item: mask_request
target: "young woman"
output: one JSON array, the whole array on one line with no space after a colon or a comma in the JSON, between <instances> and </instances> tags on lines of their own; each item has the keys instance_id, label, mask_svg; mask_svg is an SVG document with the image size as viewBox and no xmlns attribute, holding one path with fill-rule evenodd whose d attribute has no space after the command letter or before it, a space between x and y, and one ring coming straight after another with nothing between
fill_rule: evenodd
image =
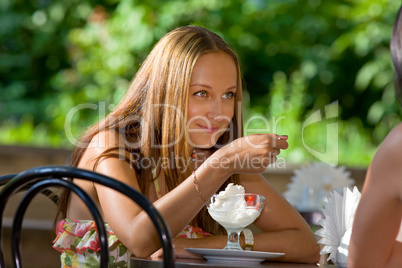
<instances>
[{"instance_id":1,"label":"young woman","mask_svg":"<svg viewBox=\"0 0 402 268\"><path fill-rule=\"evenodd\" d=\"M348 267L402 267L402 227L401 223L402 217L402 155L401 151L402 145L402 124L399 124L391 131L380 146L369 167L365 180L361 199L355 215L351 239L349 248L348 263ZM395 70L395 90L398 101L402 105L402 9L400 9L395 22L391 42L391 54Z\"/></svg>"},{"instance_id":2,"label":"young woman","mask_svg":"<svg viewBox=\"0 0 402 268\"><path fill-rule=\"evenodd\" d=\"M274 134L259 134L242 137L241 98L242 94L241 75L237 56L219 36L204 28L195 26L185 26L174 30L162 38L155 46L137 73L121 103L105 119L88 130L83 136L73 155L72 165L102 173L119 180L137 189L150 199L166 221L174 238L173 242L177 258L201 258L188 252L183 248L223 248L227 241L227 236L219 225L210 218L205 208L206 200L230 182L242 185L248 193L257 193L266 197L267 204L255 224L263 232L254 236L254 250L287 253L278 260L298 262L317 262L319 258L319 249L314 235L301 217L268 182L260 173L273 163L281 150L288 148L287 137ZM132 253L136 256L157 258L162 256L156 231L147 215L137 205L113 190L88 182L77 180L77 184L84 188L98 203L113 236L123 253L126 246L129 250L125 258ZM87 230L82 225L92 226L91 215L75 195L66 195L61 210L66 220L60 222L55 247L63 252L62 261L74 259L85 261L76 249L74 253L65 249L70 246L63 242L69 240L76 230Z\"/></svg>"}]
</instances>

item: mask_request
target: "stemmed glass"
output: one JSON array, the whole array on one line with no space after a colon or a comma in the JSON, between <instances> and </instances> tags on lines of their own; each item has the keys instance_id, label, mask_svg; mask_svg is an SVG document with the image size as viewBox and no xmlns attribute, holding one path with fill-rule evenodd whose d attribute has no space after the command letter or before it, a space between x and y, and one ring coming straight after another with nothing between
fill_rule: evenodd
<instances>
[{"instance_id":1,"label":"stemmed glass","mask_svg":"<svg viewBox=\"0 0 402 268\"><path fill-rule=\"evenodd\" d=\"M239 243L240 232L247 226L254 222L256 218L260 215L265 203L265 199L264 196L256 194L240 194L225 196L216 195L211 196L211 201L207 207L208 211L212 218L226 229L228 236L228 241L224 249L229 250L243 250Z\"/></svg>"}]
</instances>

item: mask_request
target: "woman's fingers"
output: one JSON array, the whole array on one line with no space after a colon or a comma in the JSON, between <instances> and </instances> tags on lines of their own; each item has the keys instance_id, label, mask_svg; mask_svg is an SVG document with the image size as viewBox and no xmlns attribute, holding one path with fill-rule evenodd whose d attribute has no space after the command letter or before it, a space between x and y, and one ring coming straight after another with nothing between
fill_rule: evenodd
<instances>
[{"instance_id":1,"label":"woman's fingers","mask_svg":"<svg viewBox=\"0 0 402 268\"><path fill-rule=\"evenodd\" d=\"M278 139L285 140L289 139L288 138L288 135L277 135L278 137Z\"/></svg>"},{"instance_id":2,"label":"woman's fingers","mask_svg":"<svg viewBox=\"0 0 402 268\"><path fill-rule=\"evenodd\" d=\"M287 137L286 135L269 134L254 134L237 139L219 150L216 153L217 158L209 158L206 164L209 164L230 169L232 173L246 173L250 172L255 173L259 173L263 171L271 164L277 162L277 157L281 151L288 148Z\"/></svg>"},{"instance_id":3,"label":"woman's fingers","mask_svg":"<svg viewBox=\"0 0 402 268\"><path fill-rule=\"evenodd\" d=\"M271 156L276 156L280 154L280 149L274 148L273 147L269 153Z\"/></svg>"},{"instance_id":4,"label":"woman's fingers","mask_svg":"<svg viewBox=\"0 0 402 268\"><path fill-rule=\"evenodd\" d=\"M274 134L268 134L267 141L268 146L279 149L287 149L288 147L287 139L288 137L286 136Z\"/></svg>"},{"instance_id":5,"label":"woman's fingers","mask_svg":"<svg viewBox=\"0 0 402 268\"><path fill-rule=\"evenodd\" d=\"M269 148L284 149L288 149L287 136L283 136L274 134L254 134L252 135L246 136L245 139L246 143L251 147L256 149L268 147Z\"/></svg>"},{"instance_id":6,"label":"woman's fingers","mask_svg":"<svg viewBox=\"0 0 402 268\"><path fill-rule=\"evenodd\" d=\"M163 257L163 250L162 248L158 250L152 254L149 258L152 260L157 260Z\"/></svg>"}]
</instances>

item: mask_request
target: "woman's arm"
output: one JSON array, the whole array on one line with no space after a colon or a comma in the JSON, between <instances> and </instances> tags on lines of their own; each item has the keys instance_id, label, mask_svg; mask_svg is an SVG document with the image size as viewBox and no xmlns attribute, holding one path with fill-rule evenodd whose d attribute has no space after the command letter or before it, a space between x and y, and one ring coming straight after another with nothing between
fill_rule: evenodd
<instances>
[{"instance_id":1,"label":"woman's arm","mask_svg":"<svg viewBox=\"0 0 402 268\"><path fill-rule=\"evenodd\" d=\"M240 184L244 186L247 193L255 193L260 194L266 197L266 203L260 216L254 223L262 232L254 235L254 250L258 251L273 252L282 252L287 253L282 257L274 259L279 261L312 263L317 263L319 260L319 246L315 237L308 225L296 210L270 185L263 176L251 174L253 175L241 175ZM176 258L194 258L201 257L185 250L185 248L222 248L226 245L227 239L227 235L215 235L215 236L197 239L175 238L173 242L175 246ZM156 259L161 259L164 251L160 250L152 254L151 258Z\"/></svg>"},{"instance_id":2,"label":"woman's arm","mask_svg":"<svg viewBox=\"0 0 402 268\"><path fill-rule=\"evenodd\" d=\"M147 257L154 252L160 247L160 243L157 232L147 214L137 205L128 198L115 191L100 185L95 185L97 194L102 210L104 217L120 240L139 257ZM173 237L180 233L184 228L196 215L205 204L195 189L192 175L173 190L154 202L153 204L158 210L166 222L170 229ZM119 180L131 186L140 191L139 184L134 171L127 162L114 158L104 158L99 164L96 171ZM208 197L217 191L222 184L229 176L229 174L212 167L211 165L206 165L198 169L196 174L199 186L204 196ZM100 144L96 147L88 150L88 154L99 155L105 149L120 145L117 140L118 136L112 137L110 132L108 133L99 133L100 136L104 135L109 137L100 137ZM91 169L93 165L89 164L85 167ZM105 140L109 144L101 144Z\"/></svg>"},{"instance_id":3,"label":"woman's arm","mask_svg":"<svg viewBox=\"0 0 402 268\"><path fill-rule=\"evenodd\" d=\"M259 218L255 221L255 225L263 232L254 236L254 250L258 251L279 252L287 253L283 257L276 259L283 261L294 262L317 263L320 257L319 252L320 249L315 236L308 225L298 212L282 197L262 175L257 174L241 175L240 184L245 187L246 192L261 194L267 199L263 210Z\"/></svg>"},{"instance_id":4,"label":"woman's arm","mask_svg":"<svg viewBox=\"0 0 402 268\"><path fill-rule=\"evenodd\" d=\"M275 161L275 156L280 150L288 147L286 141L276 141L277 135L266 135L254 135L237 140L231 144L217 151L202 164L196 171L199 189L207 199L213 195L230 175L240 171L252 173L262 171L271 163ZM99 185L95 185L98 197L104 217L121 241L139 257L147 257L161 246L155 229L148 216L139 207L126 197L110 189ZM174 189L153 203L167 223L171 230L172 235L176 236L196 215L205 204L202 198L198 194L193 181L192 175ZM134 171L127 162L114 158L105 158L99 164L96 171L117 179L139 190L139 185ZM106 135L98 139L98 145L87 150L86 154L96 156L106 149L123 145L118 142L119 136L110 133L100 133L99 136ZM242 160L247 157L260 159L260 164L249 167L240 167L235 164L236 159ZM85 164L79 167L92 169L91 162L81 161ZM269 156L273 151L274 155ZM83 158L90 159L88 156Z\"/></svg>"},{"instance_id":5,"label":"woman's arm","mask_svg":"<svg viewBox=\"0 0 402 268\"><path fill-rule=\"evenodd\" d=\"M378 150L368 170L365 181L360 202L355 215L352 235L349 248L348 263L348 267L387 267L387 264L394 262L402 261L402 252L400 246L395 246L395 242L401 222L402 212L402 205L401 201L402 191L402 123L391 131ZM398 254L394 253L399 250Z\"/></svg>"}]
</instances>

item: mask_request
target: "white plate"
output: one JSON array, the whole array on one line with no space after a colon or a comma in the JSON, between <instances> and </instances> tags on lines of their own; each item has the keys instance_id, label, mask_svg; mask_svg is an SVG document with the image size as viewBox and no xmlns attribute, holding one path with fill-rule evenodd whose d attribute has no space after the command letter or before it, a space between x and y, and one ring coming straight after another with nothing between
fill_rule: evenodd
<instances>
[{"instance_id":1,"label":"white plate","mask_svg":"<svg viewBox=\"0 0 402 268\"><path fill-rule=\"evenodd\" d=\"M264 252L254 251L227 250L221 249L192 248L185 248L190 252L197 254L202 255L210 262L221 262L239 264L239 263L244 264L246 263L251 264L258 264L266 259L279 257L285 255L285 253Z\"/></svg>"}]
</instances>

